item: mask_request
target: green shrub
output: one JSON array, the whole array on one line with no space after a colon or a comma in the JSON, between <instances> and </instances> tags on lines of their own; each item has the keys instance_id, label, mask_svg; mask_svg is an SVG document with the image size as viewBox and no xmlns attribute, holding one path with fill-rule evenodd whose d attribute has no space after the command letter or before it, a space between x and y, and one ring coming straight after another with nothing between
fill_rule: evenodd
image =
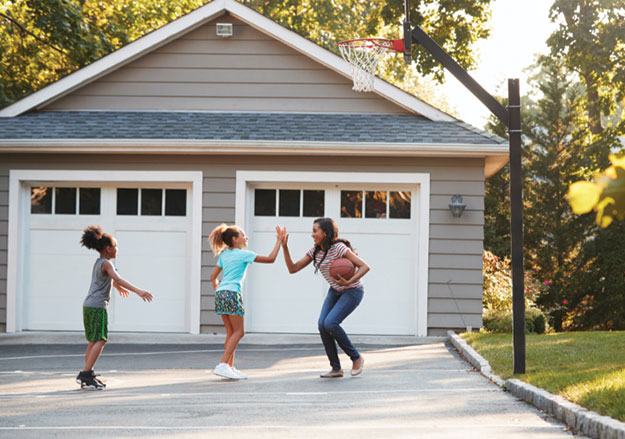
<instances>
[{"instance_id":1,"label":"green shrub","mask_svg":"<svg viewBox=\"0 0 625 439\"><path fill-rule=\"evenodd\" d=\"M486 331L496 333L511 333L513 325L512 311L504 311L485 309L483 315L483 329ZM546 332L547 328L545 315L538 308L530 307L525 309L525 333L533 333L542 334Z\"/></svg>"}]
</instances>

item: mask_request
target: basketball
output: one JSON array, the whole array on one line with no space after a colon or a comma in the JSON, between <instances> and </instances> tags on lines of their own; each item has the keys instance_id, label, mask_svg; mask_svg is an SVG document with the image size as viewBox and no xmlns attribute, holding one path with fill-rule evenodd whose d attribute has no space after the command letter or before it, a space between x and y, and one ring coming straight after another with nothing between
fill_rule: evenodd
<instances>
[{"instance_id":1,"label":"basketball","mask_svg":"<svg viewBox=\"0 0 625 439\"><path fill-rule=\"evenodd\" d=\"M354 265L349 259L345 258L337 258L331 263L329 272L331 277L338 279L339 274L343 279L348 280L353 276L355 269Z\"/></svg>"}]
</instances>

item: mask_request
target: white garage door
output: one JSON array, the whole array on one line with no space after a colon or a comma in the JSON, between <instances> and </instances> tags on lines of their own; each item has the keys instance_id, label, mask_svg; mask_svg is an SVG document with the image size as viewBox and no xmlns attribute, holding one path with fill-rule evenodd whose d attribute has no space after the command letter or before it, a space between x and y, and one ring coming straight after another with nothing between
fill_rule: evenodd
<instances>
[{"instance_id":1,"label":"white garage door","mask_svg":"<svg viewBox=\"0 0 625 439\"><path fill-rule=\"evenodd\" d=\"M122 277L134 284L152 292L156 299L151 303L144 303L135 293L124 299L114 289L109 309L109 329L113 331L143 331L184 332L189 330L185 322L188 313L190 226L190 188L182 184L169 184L165 187L147 183L113 184L96 184L56 183L52 185L33 185L30 191L31 199L26 240L24 247L23 284L20 292L23 329L40 330L82 330L82 303L89 289L92 267L99 254L94 250L88 250L80 246L80 239L83 229L90 224L100 224L105 232L113 234L118 242L118 257L113 262Z\"/></svg>"},{"instance_id":2,"label":"white garage door","mask_svg":"<svg viewBox=\"0 0 625 439\"><path fill-rule=\"evenodd\" d=\"M275 242L275 225L286 226L290 236L289 247L294 260L301 258L313 245L311 235L313 219L322 216L332 217L338 224L340 237L350 240L357 253L371 266L371 272L364 277L365 293L363 301L353 314L346 319L344 326L348 332L356 334L416 334L416 285L415 272L417 216L416 203L412 203L412 195L417 188L390 184L377 186L350 185L296 184L289 183L280 186L258 184L251 190L247 221L250 238L250 249L262 254L268 254ZM252 264L245 290L246 326L249 331L266 332L316 333L318 314L329 287L319 274L315 275L311 265L293 276L287 273L282 254L278 259L274 265Z\"/></svg>"}]
</instances>

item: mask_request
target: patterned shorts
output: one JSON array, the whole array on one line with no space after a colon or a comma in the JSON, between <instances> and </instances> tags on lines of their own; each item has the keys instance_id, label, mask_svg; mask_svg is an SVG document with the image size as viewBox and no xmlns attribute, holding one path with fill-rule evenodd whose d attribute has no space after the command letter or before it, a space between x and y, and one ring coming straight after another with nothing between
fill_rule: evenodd
<instances>
[{"instance_id":1,"label":"patterned shorts","mask_svg":"<svg viewBox=\"0 0 625 439\"><path fill-rule=\"evenodd\" d=\"M215 297L215 308L217 314L237 315L244 316L244 309L241 294L237 292L226 290L221 290L216 292Z\"/></svg>"},{"instance_id":2,"label":"patterned shorts","mask_svg":"<svg viewBox=\"0 0 625 439\"><path fill-rule=\"evenodd\" d=\"M93 342L101 340L108 340L108 314L106 308L101 308L83 307L83 320L85 331L85 336L88 341Z\"/></svg>"}]
</instances>

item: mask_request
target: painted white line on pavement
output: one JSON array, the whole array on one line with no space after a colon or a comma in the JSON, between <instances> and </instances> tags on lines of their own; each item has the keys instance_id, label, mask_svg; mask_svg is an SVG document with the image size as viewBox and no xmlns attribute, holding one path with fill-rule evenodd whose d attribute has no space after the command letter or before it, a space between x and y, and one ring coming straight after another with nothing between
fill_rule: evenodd
<instances>
[{"instance_id":1,"label":"painted white line on pavement","mask_svg":"<svg viewBox=\"0 0 625 439\"><path fill-rule=\"evenodd\" d=\"M195 350L173 351L136 352L120 353L102 353L100 357L127 356L150 355L163 355L172 354L195 353L222 353L224 349L216 349L212 350ZM8 357L0 358L0 361L42 358L54 358L77 357L84 357L84 353L80 354L52 354L28 356ZM323 346L312 348L298 348L276 349L240 349L236 352L240 355L246 352L273 352L296 351L323 351Z\"/></svg>"},{"instance_id":2,"label":"painted white line on pavement","mask_svg":"<svg viewBox=\"0 0 625 439\"><path fill-rule=\"evenodd\" d=\"M153 376L174 374L175 375L195 375L199 373L203 375L208 374L212 374L214 370L182 369L171 369L169 370L159 370L156 372L153 370L141 370L133 371L127 370L123 371L117 370L98 370L98 373L111 374L135 374L140 375L144 374ZM462 369L444 369L422 368L416 368L412 369L367 369L367 374L384 373L382 374L395 373L423 372L460 373L468 373L474 371L470 368ZM18 370L16 371L0 371L0 375L51 375L74 376L77 372L64 370L54 371L28 371ZM262 369L262 374L271 371L278 371L282 374L307 373L316 373L323 371L320 369L297 369L297 371L289 371L274 369ZM247 373L255 374L257 370L251 368Z\"/></svg>"},{"instance_id":3,"label":"painted white line on pavement","mask_svg":"<svg viewBox=\"0 0 625 439\"><path fill-rule=\"evenodd\" d=\"M328 395L328 392L287 392L286 395L292 396L309 395Z\"/></svg>"},{"instance_id":4,"label":"painted white line on pavement","mask_svg":"<svg viewBox=\"0 0 625 439\"><path fill-rule=\"evenodd\" d=\"M373 394L403 394L407 393L416 394L430 393L463 392L501 392L500 388L493 388L490 385L486 387L468 388L430 389L403 389L338 391L324 393L328 395ZM208 391L206 392L190 392L170 393L170 397L209 396L247 396L290 395L286 392L277 392L249 391L230 392ZM9 394L0 394L0 399L11 399L29 397L35 397L38 395L44 395L61 397L76 396L78 392L83 393L80 389L72 390L68 389L66 390L47 392L33 392ZM106 390L95 392L103 397L114 397L151 396L158 395L158 393L140 392L125 392L122 388L113 390ZM90 390L86 393L92 393Z\"/></svg>"},{"instance_id":5,"label":"painted white line on pavement","mask_svg":"<svg viewBox=\"0 0 625 439\"><path fill-rule=\"evenodd\" d=\"M291 429L306 430L326 430L330 431L339 430L366 430L373 429L392 430L420 428L430 428L440 430L455 430L460 429L464 430L471 429L473 426L464 423L460 424L453 424L421 423L417 422L409 424L399 424L395 423L389 424L355 426L343 425L333 426L321 425L317 426L299 425L253 425L247 426L231 425L187 426L112 426L108 425L72 426L28 426L0 427L0 431L33 430L84 430L88 429L107 430L163 430L167 431L178 430L217 430L221 429L228 430L287 430ZM476 424L474 427L491 429L496 428L534 429L557 430L563 430L566 428L560 425L540 424Z\"/></svg>"}]
</instances>

